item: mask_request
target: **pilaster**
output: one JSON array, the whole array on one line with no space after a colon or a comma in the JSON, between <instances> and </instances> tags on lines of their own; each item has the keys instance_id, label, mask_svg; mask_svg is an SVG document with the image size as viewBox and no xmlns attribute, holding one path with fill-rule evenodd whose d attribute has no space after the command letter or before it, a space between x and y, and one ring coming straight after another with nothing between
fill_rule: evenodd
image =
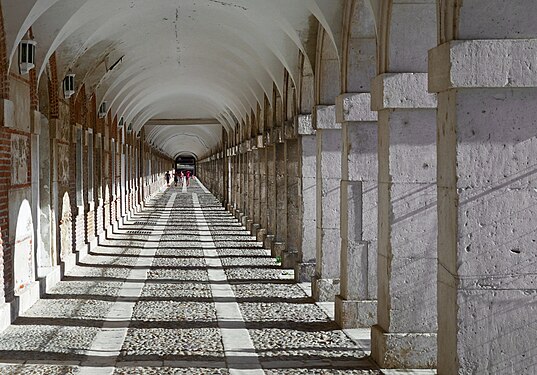
<instances>
[{"instance_id":1,"label":"pilaster","mask_svg":"<svg viewBox=\"0 0 537 375\"><path fill-rule=\"evenodd\" d=\"M318 301L334 301L336 295L339 294L340 272L340 219L339 215L340 201L341 159L341 124L336 122L335 106L315 106L313 114L313 122L316 128L317 151L316 156L316 176L317 180L316 189L316 269L314 279L312 283L312 295Z\"/></svg>"},{"instance_id":2,"label":"pilaster","mask_svg":"<svg viewBox=\"0 0 537 375\"><path fill-rule=\"evenodd\" d=\"M335 311L336 322L343 328L369 328L377 322L377 229L378 193L378 148L377 113L371 110L371 95L366 93L340 95L336 101L336 121L342 124L342 167L340 220L341 224L340 293L336 298Z\"/></svg>"},{"instance_id":3,"label":"pilaster","mask_svg":"<svg viewBox=\"0 0 537 375\"><path fill-rule=\"evenodd\" d=\"M315 272L316 252L316 162L316 132L313 126L311 115L300 115L296 118L299 137L298 145L299 149L299 174L300 178L298 188L300 192L299 212L300 234L300 241L298 246L297 263L295 267L295 280L298 282L311 282Z\"/></svg>"},{"instance_id":4,"label":"pilaster","mask_svg":"<svg viewBox=\"0 0 537 375\"><path fill-rule=\"evenodd\" d=\"M396 73L377 76L372 83L372 109L378 111L379 141L378 157L379 167L379 202L378 219L379 223L378 256L378 322L372 329L372 356L382 368L434 368L436 364L436 280L437 258L436 242L437 228L436 195L436 96L427 92L427 73Z\"/></svg>"}]
</instances>

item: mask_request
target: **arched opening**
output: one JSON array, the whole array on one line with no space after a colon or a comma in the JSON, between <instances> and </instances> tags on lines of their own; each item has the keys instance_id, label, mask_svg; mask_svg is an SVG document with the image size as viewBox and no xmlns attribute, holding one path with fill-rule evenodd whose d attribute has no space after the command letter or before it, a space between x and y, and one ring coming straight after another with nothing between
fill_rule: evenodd
<instances>
[{"instance_id":1,"label":"arched opening","mask_svg":"<svg viewBox=\"0 0 537 375\"><path fill-rule=\"evenodd\" d=\"M181 154L175 158L175 170L178 174L179 173L183 172L183 174L187 172L188 171L190 171L191 175L196 175L196 158L194 155L188 154Z\"/></svg>"},{"instance_id":2,"label":"arched opening","mask_svg":"<svg viewBox=\"0 0 537 375\"><path fill-rule=\"evenodd\" d=\"M20 207L17 219L14 250L14 280L15 278L14 291L15 295L20 295L35 279L34 237L33 222L30 203L24 199Z\"/></svg>"}]
</instances>

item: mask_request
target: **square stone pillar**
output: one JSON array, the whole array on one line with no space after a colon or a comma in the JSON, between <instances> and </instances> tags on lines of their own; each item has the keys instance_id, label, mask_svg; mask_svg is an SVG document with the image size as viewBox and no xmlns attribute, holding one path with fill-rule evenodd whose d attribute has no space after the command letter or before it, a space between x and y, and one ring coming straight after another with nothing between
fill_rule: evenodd
<instances>
[{"instance_id":1,"label":"square stone pillar","mask_svg":"<svg viewBox=\"0 0 537 375\"><path fill-rule=\"evenodd\" d=\"M261 181L260 176L260 164L259 159L261 151L259 148L259 141L257 136L254 140L254 144L252 147L252 164L253 186L253 198L252 225L248 228L252 236L257 236L257 232L260 228L261 216L261 198L260 191L261 193L260 185ZM262 141L262 135L261 138Z\"/></svg>"},{"instance_id":2,"label":"square stone pillar","mask_svg":"<svg viewBox=\"0 0 537 375\"><path fill-rule=\"evenodd\" d=\"M335 296L339 294L340 262L340 214L341 154L342 147L341 140L341 125L336 122L335 106L318 106L314 108L313 121L316 126L317 154L316 174L317 178L316 191L316 270L312 285L312 295L318 301L335 301Z\"/></svg>"},{"instance_id":3,"label":"square stone pillar","mask_svg":"<svg viewBox=\"0 0 537 375\"><path fill-rule=\"evenodd\" d=\"M295 267L295 281L300 282L311 282L315 271L316 253L316 156L316 132L313 127L311 115L300 115L296 117L299 137L299 161L300 179L299 183L300 199L299 207L300 239L297 257L298 261Z\"/></svg>"},{"instance_id":4,"label":"square stone pillar","mask_svg":"<svg viewBox=\"0 0 537 375\"><path fill-rule=\"evenodd\" d=\"M263 147L260 151L259 165L260 177L260 200L261 204L260 211L260 228L257 234L257 241L264 242L267 232L268 218L267 205L268 207L267 190L267 155L268 151L265 145L265 141L266 137L263 135Z\"/></svg>"},{"instance_id":5,"label":"square stone pillar","mask_svg":"<svg viewBox=\"0 0 537 375\"><path fill-rule=\"evenodd\" d=\"M439 256L438 293L438 375L470 374L533 374L537 371L535 356L537 303L535 284L536 275L537 179L535 168L537 149L537 77L534 72L537 40L471 40L446 43L429 52L429 89L438 93L438 180Z\"/></svg>"},{"instance_id":6,"label":"square stone pillar","mask_svg":"<svg viewBox=\"0 0 537 375\"><path fill-rule=\"evenodd\" d=\"M436 157L436 95L427 93L427 73L398 73L380 75L372 81L372 109L378 111L379 141L378 159L379 167L379 202L378 219L379 223L378 256L378 323L372 329L372 357L383 368L434 368L436 364L436 270L437 266Z\"/></svg>"},{"instance_id":7,"label":"square stone pillar","mask_svg":"<svg viewBox=\"0 0 537 375\"><path fill-rule=\"evenodd\" d=\"M378 178L378 137L377 112L371 111L371 95L366 93L340 95L336 102L336 121L342 124L342 168L340 221L341 227L340 294L336 296L335 313L336 322L343 328L369 328L377 322L377 244Z\"/></svg>"},{"instance_id":8,"label":"square stone pillar","mask_svg":"<svg viewBox=\"0 0 537 375\"><path fill-rule=\"evenodd\" d=\"M275 168L276 206L275 241L272 248L275 256L281 257L286 247L287 231L288 226L287 221L287 162L286 147L281 130L279 127L279 132L275 140Z\"/></svg>"},{"instance_id":9,"label":"square stone pillar","mask_svg":"<svg viewBox=\"0 0 537 375\"><path fill-rule=\"evenodd\" d=\"M255 140L249 140L246 154L247 160L247 187L248 191L246 215L247 215L246 223L245 227L249 230L254 222L253 216L254 208L254 194L255 190L254 179L254 157L253 153L255 144Z\"/></svg>"},{"instance_id":10,"label":"square stone pillar","mask_svg":"<svg viewBox=\"0 0 537 375\"><path fill-rule=\"evenodd\" d=\"M232 212L235 216L238 211L240 196L240 163L238 151L238 147L234 145L233 149L232 168L232 183L233 201Z\"/></svg>"},{"instance_id":11,"label":"square stone pillar","mask_svg":"<svg viewBox=\"0 0 537 375\"><path fill-rule=\"evenodd\" d=\"M300 244L300 165L299 161L300 157L299 139L293 138L287 139L285 144L286 150L287 186L286 190L287 206L287 230L286 247L282 256L282 266L285 268L295 268L298 260L298 251Z\"/></svg>"},{"instance_id":12,"label":"square stone pillar","mask_svg":"<svg viewBox=\"0 0 537 375\"><path fill-rule=\"evenodd\" d=\"M275 161L276 157L276 149L273 137L273 129L267 133L267 144L266 148L267 152L266 154L267 176L267 234L265 238L264 245L265 249L272 249L273 243L275 239L276 227L276 169L275 171L276 165ZM272 256L276 256L273 252Z\"/></svg>"}]
</instances>

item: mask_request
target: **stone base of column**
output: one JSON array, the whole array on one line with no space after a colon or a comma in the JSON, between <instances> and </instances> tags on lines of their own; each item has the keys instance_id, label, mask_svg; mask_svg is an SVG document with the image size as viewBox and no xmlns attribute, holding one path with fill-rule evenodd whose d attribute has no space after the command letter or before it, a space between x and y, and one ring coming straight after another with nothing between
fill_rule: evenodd
<instances>
[{"instance_id":1,"label":"stone base of column","mask_svg":"<svg viewBox=\"0 0 537 375\"><path fill-rule=\"evenodd\" d=\"M337 295L335 301L335 320L341 328L347 329L354 328L370 328L376 324L377 316L377 300L346 300L341 295Z\"/></svg>"},{"instance_id":2,"label":"stone base of column","mask_svg":"<svg viewBox=\"0 0 537 375\"><path fill-rule=\"evenodd\" d=\"M252 223L249 228L250 234L257 237L257 234L260 228L261 228L260 224L254 223Z\"/></svg>"},{"instance_id":3,"label":"stone base of column","mask_svg":"<svg viewBox=\"0 0 537 375\"><path fill-rule=\"evenodd\" d=\"M7 328L11 323L11 311L10 304L2 302L1 304L0 302L0 332L1 332Z\"/></svg>"},{"instance_id":4,"label":"stone base of column","mask_svg":"<svg viewBox=\"0 0 537 375\"><path fill-rule=\"evenodd\" d=\"M267 234L264 239L263 243L263 247L268 250L270 250L272 249L272 245L275 239L275 237L276 236Z\"/></svg>"},{"instance_id":5,"label":"stone base of column","mask_svg":"<svg viewBox=\"0 0 537 375\"><path fill-rule=\"evenodd\" d=\"M232 204L229 204L229 203L225 206L227 211L232 212L233 212L233 208Z\"/></svg>"},{"instance_id":6,"label":"stone base of column","mask_svg":"<svg viewBox=\"0 0 537 375\"><path fill-rule=\"evenodd\" d=\"M315 263L308 263L300 262L295 265L295 282L311 282L314 275L315 275L315 271L316 265Z\"/></svg>"},{"instance_id":7,"label":"stone base of column","mask_svg":"<svg viewBox=\"0 0 537 375\"><path fill-rule=\"evenodd\" d=\"M253 219L248 219L245 226L247 230L252 226L254 222Z\"/></svg>"},{"instance_id":8,"label":"stone base of column","mask_svg":"<svg viewBox=\"0 0 537 375\"><path fill-rule=\"evenodd\" d=\"M242 226L245 228L248 228L248 223L249 219L247 215L241 215L240 221Z\"/></svg>"},{"instance_id":9,"label":"stone base of column","mask_svg":"<svg viewBox=\"0 0 537 375\"><path fill-rule=\"evenodd\" d=\"M259 228L256 234L256 241L264 243L266 235L267 235L266 229L262 228Z\"/></svg>"},{"instance_id":10,"label":"stone base of column","mask_svg":"<svg viewBox=\"0 0 537 375\"><path fill-rule=\"evenodd\" d=\"M375 362L382 368L402 368L425 369L431 369L436 368L437 348L437 335L433 333L387 333L378 325L373 325L371 332L371 345L372 351L371 355Z\"/></svg>"},{"instance_id":11,"label":"stone base of column","mask_svg":"<svg viewBox=\"0 0 537 375\"><path fill-rule=\"evenodd\" d=\"M288 269L295 269L296 272L296 263L298 256L298 251L294 250L285 249L282 253L281 255L282 259L282 267Z\"/></svg>"},{"instance_id":12,"label":"stone base of column","mask_svg":"<svg viewBox=\"0 0 537 375\"><path fill-rule=\"evenodd\" d=\"M340 292L340 279L320 279L315 276L312 280L312 295L315 300L319 302L334 302L335 298Z\"/></svg>"},{"instance_id":13,"label":"stone base of column","mask_svg":"<svg viewBox=\"0 0 537 375\"><path fill-rule=\"evenodd\" d=\"M233 211L233 216L238 220L240 220L242 214L239 210L235 208Z\"/></svg>"},{"instance_id":14,"label":"stone base of column","mask_svg":"<svg viewBox=\"0 0 537 375\"><path fill-rule=\"evenodd\" d=\"M271 250L271 255L274 257L282 257L282 255L286 248L286 243L284 242L279 242L275 241L272 243Z\"/></svg>"}]
</instances>

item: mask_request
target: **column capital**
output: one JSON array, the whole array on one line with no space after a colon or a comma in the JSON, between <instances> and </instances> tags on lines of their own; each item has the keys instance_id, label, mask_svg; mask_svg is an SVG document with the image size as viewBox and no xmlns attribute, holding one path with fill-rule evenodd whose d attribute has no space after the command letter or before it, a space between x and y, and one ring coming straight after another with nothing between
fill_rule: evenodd
<instances>
[{"instance_id":1,"label":"column capital","mask_svg":"<svg viewBox=\"0 0 537 375\"><path fill-rule=\"evenodd\" d=\"M300 135L315 135L315 130L313 126L312 118L312 114L308 114L304 115L300 115L296 116L295 120L297 124L296 126L298 131L299 136Z\"/></svg>"},{"instance_id":2,"label":"column capital","mask_svg":"<svg viewBox=\"0 0 537 375\"><path fill-rule=\"evenodd\" d=\"M336 98L336 120L338 123L349 122L374 122L378 120L378 116L377 112L371 109L371 93L347 93L341 95Z\"/></svg>"},{"instance_id":3,"label":"column capital","mask_svg":"<svg viewBox=\"0 0 537 375\"><path fill-rule=\"evenodd\" d=\"M335 129L333 130L341 129L341 124L336 121L336 105L326 106L317 105L314 108L312 116L312 121L316 129Z\"/></svg>"},{"instance_id":4,"label":"column capital","mask_svg":"<svg viewBox=\"0 0 537 375\"><path fill-rule=\"evenodd\" d=\"M433 109L437 107L436 94L432 94L428 92L428 73L386 73L378 76L373 79L371 92L372 98L372 109L376 111L387 109Z\"/></svg>"},{"instance_id":5,"label":"column capital","mask_svg":"<svg viewBox=\"0 0 537 375\"><path fill-rule=\"evenodd\" d=\"M516 88L537 87L537 40L529 39L503 39L499 40L475 40L453 41L441 45L429 51L429 91L435 93L458 88Z\"/></svg>"}]
</instances>

